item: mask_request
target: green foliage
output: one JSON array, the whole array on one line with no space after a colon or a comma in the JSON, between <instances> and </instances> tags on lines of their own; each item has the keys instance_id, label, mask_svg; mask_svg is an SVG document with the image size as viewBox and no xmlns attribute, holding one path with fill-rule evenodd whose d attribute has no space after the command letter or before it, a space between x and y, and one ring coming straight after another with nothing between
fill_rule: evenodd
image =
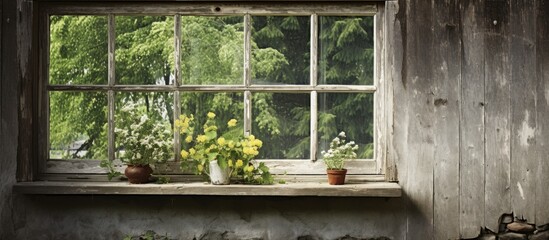
<instances>
[{"instance_id":1,"label":"green foliage","mask_svg":"<svg viewBox=\"0 0 549 240\"><path fill-rule=\"evenodd\" d=\"M358 146L356 145L354 141L346 142L346 132L341 132L338 136L333 139L330 144L330 148L326 151L322 151L323 160L329 170L340 170L344 169L345 161L346 160L356 159L357 157L356 150L358 150Z\"/></svg>"},{"instance_id":2,"label":"green foliage","mask_svg":"<svg viewBox=\"0 0 549 240\"><path fill-rule=\"evenodd\" d=\"M204 84L243 84L243 18L236 16L227 17L181 16L181 67L183 84L197 85ZM174 16L116 16L116 80L118 84L170 84L174 79ZM107 84L107 18L103 16L52 16L50 29L51 35L49 77L50 84ZM254 84L309 84L309 29L310 17L253 16L252 29L252 78ZM319 84L373 84L373 17L353 17L321 16L319 26ZM80 150L62 152L62 158L107 159L107 95L98 91L73 94L52 92L50 96L50 143L52 150L64 149L78 141L83 141ZM310 95L306 94L254 93L252 102L253 114L253 134L267 142L257 158L309 158ZM320 141L326 143L334 135L343 130L361 146L358 152L359 158L371 158L373 154L373 94L319 94L318 132ZM181 93L181 112L197 116L196 121L202 125L206 122L205 116L208 111L216 112L218 116L215 123L226 136L242 133L242 124L230 130L223 124L235 115L240 123L243 110L243 93ZM140 104L149 117L156 120L167 119L173 129L173 97L168 93L145 94L128 93L116 94L116 112L126 104ZM122 123L117 115L114 121Z\"/></svg>"},{"instance_id":3,"label":"green foliage","mask_svg":"<svg viewBox=\"0 0 549 240\"><path fill-rule=\"evenodd\" d=\"M258 184L273 184L273 178L269 172L269 168L262 163L256 168L252 160L259 154L259 149L263 146L263 142L252 135L245 137L243 131L235 132L238 120L234 119L229 120L226 124L216 125L216 114L210 111L206 116L206 121L202 126L202 130L198 131L197 126L199 126L196 121L194 115L187 116L182 114L175 122L176 131L179 131L185 143L181 155L182 159L180 168L193 170L197 174L204 174L210 176L210 163L215 160L221 169L227 169L230 177L242 178L245 183ZM219 135L218 130L224 125L229 129L226 133Z\"/></svg>"}]
</instances>

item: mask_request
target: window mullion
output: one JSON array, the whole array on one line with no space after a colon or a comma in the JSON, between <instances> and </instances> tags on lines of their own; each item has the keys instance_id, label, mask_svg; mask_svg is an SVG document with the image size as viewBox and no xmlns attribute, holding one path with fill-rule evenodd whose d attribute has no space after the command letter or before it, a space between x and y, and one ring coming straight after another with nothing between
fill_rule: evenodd
<instances>
[{"instance_id":1,"label":"window mullion","mask_svg":"<svg viewBox=\"0 0 549 240\"><path fill-rule=\"evenodd\" d=\"M251 18L249 14L244 15L244 84L247 90L251 86ZM251 92L248 90L244 92L244 134L248 136L251 132L252 124L252 97Z\"/></svg>"},{"instance_id":2,"label":"window mullion","mask_svg":"<svg viewBox=\"0 0 549 240\"><path fill-rule=\"evenodd\" d=\"M112 88L115 84L115 35L115 19L114 14L109 14L108 17L108 86ZM115 106L114 102L115 98L114 90L110 89L107 96L108 98L108 155L108 159L112 162L115 158L115 145L114 134L115 122L114 124L115 116Z\"/></svg>"},{"instance_id":3,"label":"window mullion","mask_svg":"<svg viewBox=\"0 0 549 240\"><path fill-rule=\"evenodd\" d=\"M311 16L311 26L310 33L311 31L310 48L310 85L313 87L317 86L318 82L317 69L318 35L318 17L316 13ZM311 100L310 113L310 119L311 123L310 130L310 157L312 161L317 161L317 155L316 157L318 143L317 128L318 123L317 121L318 117L317 96L317 91L311 91L310 96Z\"/></svg>"},{"instance_id":4,"label":"window mullion","mask_svg":"<svg viewBox=\"0 0 549 240\"><path fill-rule=\"evenodd\" d=\"M174 50L175 48L174 55L175 53L174 60L175 69L174 71L175 79L173 84L177 87L181 85L181 65L180 61L181 53L180 55L181 47L181 15L175 15L174 20ZM176 119L178 119L181 113L181 109L180 92L178 91L174 91L174 105L173 103L174 109L173 113L174 115L174 125ZM174 155L175 161L180 161L180 156L179 152L181 151L180 136L179 131L174 129Z\"/></svg>"}]
</instances>

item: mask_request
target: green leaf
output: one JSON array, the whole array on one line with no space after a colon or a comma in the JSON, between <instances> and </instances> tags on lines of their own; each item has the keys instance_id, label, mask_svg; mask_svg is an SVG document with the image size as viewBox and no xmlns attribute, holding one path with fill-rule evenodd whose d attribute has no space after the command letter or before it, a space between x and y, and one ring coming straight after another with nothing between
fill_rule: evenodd
<instances>
[{"instance_id":1,"label":"green leaf","mask_svg":"<svg viewBox=\"0 0 549 240\"><path fill-rule=\"evenodd\" d=\"M214 152L216 153L209 153L207 154L209 162L210 161L215 160L218 155L218 153Z\"/></svg>"},{"instance_id":2,"label":"green leaf","mask_svg":"<svg viewBox=\"0 0 549 240\"><path fill-rule=\"evenodd\" d=\"M217 132L215 131L209 131L211 132L206 132L205 135L208 139L209 140L216 139L217 137Z\"/></svg>"}]
</instances>

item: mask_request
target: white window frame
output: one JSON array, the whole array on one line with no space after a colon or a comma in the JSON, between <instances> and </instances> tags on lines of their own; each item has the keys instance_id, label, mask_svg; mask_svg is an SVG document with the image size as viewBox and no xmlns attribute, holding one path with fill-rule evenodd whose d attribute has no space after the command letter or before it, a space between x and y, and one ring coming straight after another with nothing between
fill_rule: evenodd
<instances>
[{"instance_id":1,"label":"white window frame","mask_svg":"<svg viewBox=\"0 0 549 240\"><path fill-rule=\"evenodd\" d=\"M251 92L275 92L310 93L311 101L311 134L310 159L283 159L257 160L268 164L274 174L301 175L325 174L325 165L316 159L318 141L317 130L317 94L326 92L333 93L374 93L374 159L348 161L346 165L351 175L384 175L386 171L387 138L391 115L387 105L389 90L388 82L384 80L384 57L385 51L383 14L384 4L367 2L346 2L336 3L330 2L309 4L305 2L285 3L237 3L225 2L219 3L174 2L153 4L137 3L55 3L46 4L41 8L38 16L39 24L39 108L38 167L39 179L47 180L56 179L77 179L81 176L103 174L107 171L100 167L98 160L49 160L49 106L48 91L100 91L108 93L108 158L114 161L114 93L127 91L144 92L168 91L174 93L174 119L180 114L180 92L244 92L244 132L251 132ZM180 45L180 16L187 15L213 16L244 15L245 35L244 80L242 85L208 85L194 86L181 84L179 53ZM175 53L176 61L175 72L176 80L173 85L160 86L156 85L116 85L114 72L115 66L115 31L114 27L115 15L175 15ZM251 85L250 68L250 41L251 35L250 16L262 16L274 15L279 16L311 16L311 38L310 85ZM49 85L49 20L51 15L95 15L108 16L108 28L109 36L108 83L104 85ZM374 16L374 86L330 85L317 85L318 16ZM176 153L180 152L179 133L174 132L174 149ZM172 164L173 174L179 173L179 155L175 153L176 161L168 164ZM81 177L85 179L92 179L88 177Z\"/></svg>"}]
</instances>

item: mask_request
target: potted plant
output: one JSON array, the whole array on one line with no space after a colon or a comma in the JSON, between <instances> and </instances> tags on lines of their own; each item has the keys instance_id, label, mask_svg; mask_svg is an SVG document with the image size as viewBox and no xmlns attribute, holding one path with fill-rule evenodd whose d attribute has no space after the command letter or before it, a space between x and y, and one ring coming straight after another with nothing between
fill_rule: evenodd
<instances>
[{"instance_id":1,"label":"potted plant","mask_svg":"<svg viewBox=\"0 0 549 240\"><path fill-rule=\"evenodd\" d=\"M328 183L331 185L343 185L345 181L345 177L348 170L344 168L345 160L356 159L357 156L356 151L358 148L354 141L346 142L346 134L342 131L339 135L332 140L330 144L330 149L327 151L322 151L321 153L323 156L323 160L327 167Z\"/></svg>"},{"instance_id":2,"label":"potted plant","mask_svg":"<svg viewBox=\"0 0 549 240\"><path fill-rule=\"evenodd\" d=\"M118 120L123 123L122 127L114 129L116 136L122 149L120 156L121 161L127 165L124 173L130 183L136 184L149 182L153 170L151 167L158 163L164 162L172 157L173 149L171 126L167 123L149 118L145 110L140 109L135 105L129 104L121 108ZM109 164L105 164L110 172L109 177L111 178L119 174Z\"/></svg>"},{"instance_id":3,"label":"potted plant","mask_svg":"<svg viewBox=\"0 0 549 240\"><path fill-rule=\"evenodd\" d=\"M176 129L181 133L185 145L180 154L182 158L181 165L181 169L192 169L196 174L208 176L212 184L217 185L221 185L230 184L231 176L240 179L245 183L260 184L272 184L273 180L268 167L261 163L256 166L253 161L254 157L259 154L259 150L263 144L261 140L257 139L252 135L245 137L243 133L235 128L237 124L237 119L232 119L226 123L228 131L218 136L218 127L215 121L216 114L210 111L206 117L206 121L201 132L195 134L195 120L193 115L188 116L182 115L175 122Z\"/></svg>"}]
</instances>

